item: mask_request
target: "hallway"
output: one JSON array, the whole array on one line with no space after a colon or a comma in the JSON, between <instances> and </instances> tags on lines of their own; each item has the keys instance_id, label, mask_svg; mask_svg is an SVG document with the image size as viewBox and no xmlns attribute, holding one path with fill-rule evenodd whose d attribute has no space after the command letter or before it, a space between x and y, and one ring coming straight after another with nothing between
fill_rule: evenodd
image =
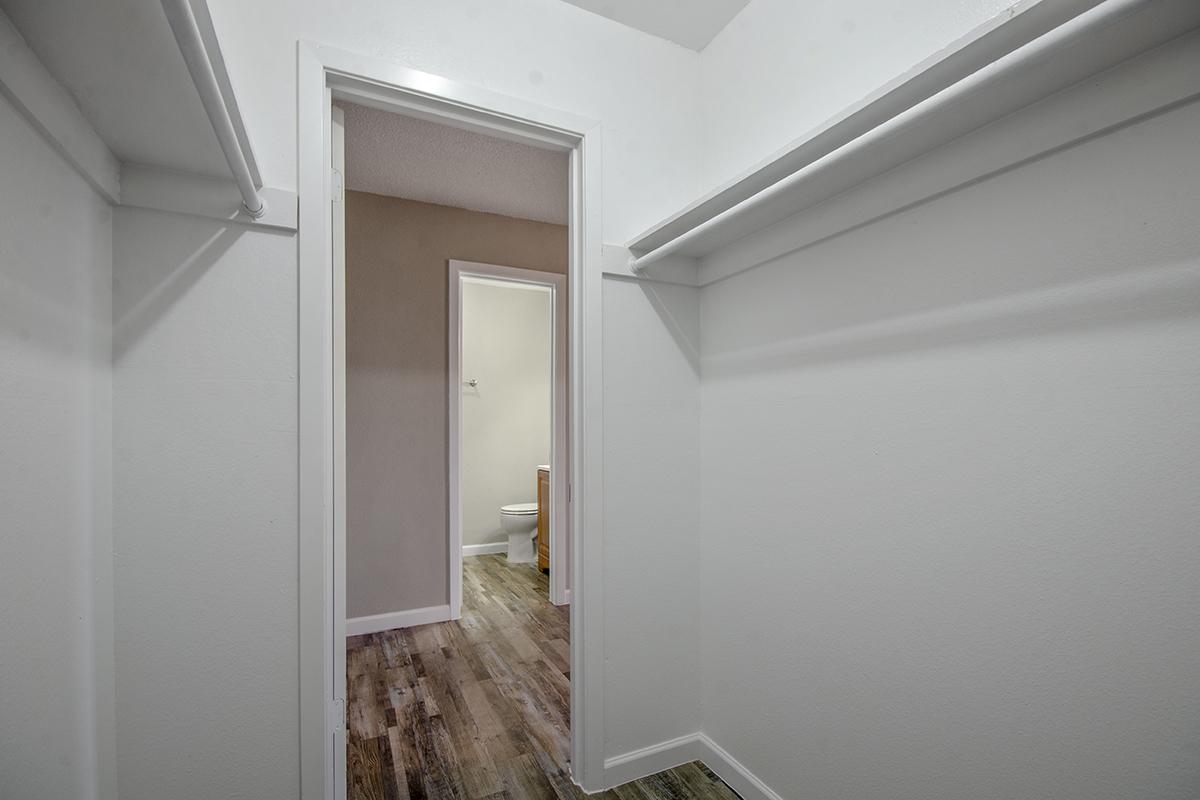
<instances>
[{"instance_id":1,"label":"hallway","mask_svg":"<svg viewBox=\"0 0 1200 800\"><path fill-rule=\"evenodd\" d=\"M502 555L485 555L464 559L463 619L347 639L348 706L348 795L351 800L472 798L556 798L564 800L586 797L570 780L566 768L569 752L569 611L547 602L548 578L527 565L509 566ZM732 800L738 796L703 766L693 763L631 783L594 797L621 800L680 800L687 798Z\"/></svg>"}]
</instances>

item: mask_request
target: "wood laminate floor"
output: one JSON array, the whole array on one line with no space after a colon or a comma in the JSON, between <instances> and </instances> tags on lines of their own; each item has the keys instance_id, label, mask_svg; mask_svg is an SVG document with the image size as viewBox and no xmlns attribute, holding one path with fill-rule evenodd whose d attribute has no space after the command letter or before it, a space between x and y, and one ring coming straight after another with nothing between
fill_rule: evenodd
<instances>
[{"instance_id":1,"label":"wood laminate floor","mask_svg":"<svg viewBox=\"0 0 1200 800\"><path fill-rule=\"evenodd\" d=\"M548 579L530 565L509 565L502 555L487 555L465 558L462 620L348 638L347 646L348 702L348 795L351 800L409 799L414 800L578 800L587 796L570 781L567 769L569 746L569 610L548 603ZM692 763L590 797L606 800L736 800L737 795L701 764Z\"/></svg>"}]
</instances>

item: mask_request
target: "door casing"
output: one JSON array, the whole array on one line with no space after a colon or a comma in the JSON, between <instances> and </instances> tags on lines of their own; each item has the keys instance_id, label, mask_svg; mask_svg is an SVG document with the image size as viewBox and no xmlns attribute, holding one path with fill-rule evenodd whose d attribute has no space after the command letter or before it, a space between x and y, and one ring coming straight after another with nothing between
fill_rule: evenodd
<instances>
[{"instance_id":1,"label":"door casing","mask_svg":"<svg viewBox=\"0 0 1200 800\"><path fill-rule=\"evenodd\" d=\"M600 125L594 121L382 60L302 41L298 47L299 327L299 693L301 796L306 800L345 799L345 519L344 448L344 386L337 388L338 350L345 347L343 325L334 305L340 291L333 253L332 101L333 97L568 153L570 158L569 275L570 306L569 525L571 540L571 769L573 780L589 793L604 788L602 457L603 428L601 282L602 267Z\"/></svg>"}]
</instances>

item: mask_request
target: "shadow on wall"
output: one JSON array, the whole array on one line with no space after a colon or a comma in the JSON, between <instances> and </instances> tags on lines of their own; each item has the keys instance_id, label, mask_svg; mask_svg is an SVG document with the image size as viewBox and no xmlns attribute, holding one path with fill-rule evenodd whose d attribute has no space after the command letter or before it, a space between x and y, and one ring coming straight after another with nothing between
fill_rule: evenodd
<instances>
[{"instance_id":1,"label":"shadow on wall","mask_svg":"<svg viewBox=\"0 0 1200 800\"><path fill-rule=\"evenodd\" d=\"M696 303L696 294L698 290L694 287L665 283L659 283L643 280L636 283L662 322L697 377L700 372L700 335Z\"/></svg>"},{"instance_id":2,"label":"shadow on wall","mask_svg":"<svg viewBox=\"0 0 1200 800\"><path fill-rule=\"evenodd\" d=\"M107 279L101 270L83 272L86 284L66 268L93 262L96 252L112 252L108 230L112 213L107 206L99 207L85 220L64 218L68 211L48 202L39 205L36 221L23 226L23 235L0 242L0 339L11 338L23 348L39 349L70 357L78 353L79 336L84 335L95 343L107 338L108 315L98 308L96 318L81 318L75 301L91 297L90 303L97 303L108 294L108 287L96 284ZM63 249L62 262L53 269L42 268L45 257L44 243L56 239ZM70 225L71 235L64 235L64 225ZM80 331L83 325L91 326L92 330ZM70 289L64 291L64 280Z\"/></svg>"},{"instance_id":3,"label":"shadow on wall","mask_svg":"<svg viewBox=\"0 0 1200 800\"><path fill-rule=\"evenodd\" d=\"M706 378L881 356L983 340L1052 334L1106 325L1151 321L1193 312L1200 295L1200 274L1186 229L1193 222L1180 212L1190 198L1161 188L1200 180L1200 170L1171 156L1181 150L1175 131L1200 123L1200 106L1194 104L1096 140L1092 140L853 229L708 286L700 293L704 335L702 368ZM1082 205L1083 197L1101 198L1100 205Z\"/></svg>"},{"instance_id":4,"label":"shadow on wall","mask_svg":"<svg viewBox=\"0 0 1200 800\"><path fill-rule=\"evenodd\" d=\"M138 210L129 213L163 216L163 226L171 231L160 236L155 244L157 255L152 259L140 258L114 266L113 333L113 358L115 364L184 296L200 281L203 277L249 229L243 226L176 216L154 211ZM295 236L291 233L262 228L252 232L274 236ZM118 211L117 224L122 222ZM177 224L168 224L173 219Z\"/></svg>"},{"instance_id":5,"label":"shadow on wall","mask_svg":"<svg viewBox=\"0 0 1200 800\"><path fill-rule=\"evenodd\" d=\"M702 362L705 376L715 378L892 355L993 339L1042 336L1074 330L1157 320L1193 314L1200 301L1200 265L1184 263L1133 273L1032 290L1024 293L939 308L924 313L896 316L706 357Z\"/></svg>"}]
</instances>

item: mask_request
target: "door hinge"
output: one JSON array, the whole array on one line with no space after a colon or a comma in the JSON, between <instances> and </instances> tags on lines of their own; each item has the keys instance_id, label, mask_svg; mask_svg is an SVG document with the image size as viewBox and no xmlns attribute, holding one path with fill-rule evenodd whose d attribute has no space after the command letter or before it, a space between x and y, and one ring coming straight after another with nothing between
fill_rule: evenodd
<instances>
[{"instance_id":1,"label":"door hinge","mask_svg":"<svg viewBox=\"0 0 1200 800\"><path fill-rule=\"evenodd\" d=\"M334 734L344 731L346 727L345 700L339 697L334 699L332 705L332 730Z\"/></svg>"},{"instance_id":2,"label":"door hinge","mask_svg":"<svg viewBox=\"0 0 1200 800\"><path fill-rule=\"evenodd\" d=\"M344 179L342 174L335 167L331 171L331 186L332 202L340 203L343 202L344 186Z\"/></svg>"}]
</instances>

